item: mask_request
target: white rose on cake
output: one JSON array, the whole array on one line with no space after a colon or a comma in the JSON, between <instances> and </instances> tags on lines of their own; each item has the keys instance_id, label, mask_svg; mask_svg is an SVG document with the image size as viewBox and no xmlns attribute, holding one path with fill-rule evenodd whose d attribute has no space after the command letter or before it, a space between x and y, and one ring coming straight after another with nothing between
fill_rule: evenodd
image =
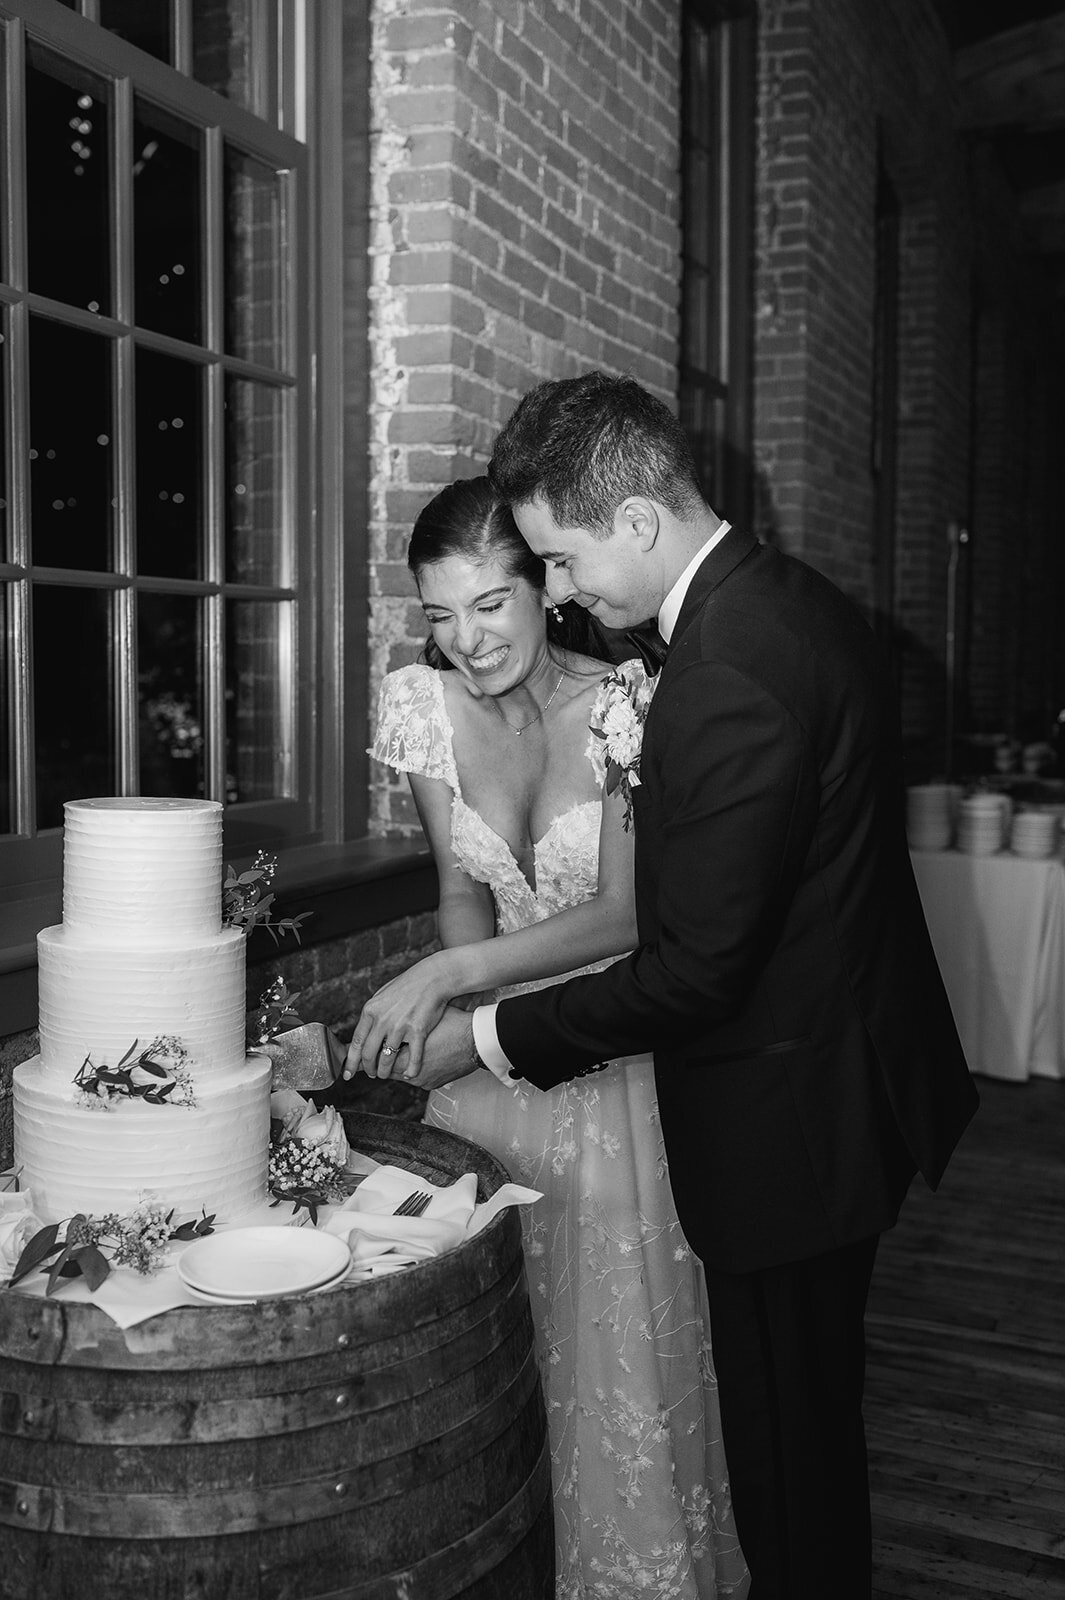
<instances>
[{"instance_id":1,"label":"white rose on cake","mask_svg":"<svg viewBox=\"0 0 1065 1600\"><path fill-rule=\"evenodd\" d=\"M26 1192L5 1192L0 1193L0 1284L6 1283L12 1275L26 1245L35 1234L40 1231L43 1225L33 1211L31 1196Z\"/></svg>"},{"instance_id":2,"label":"white rose on cake","mask_svg":"<svg viewBox=\"0 0 1065 1600\"><path fill-rule=\"evenodd\" d=\"M319 1150L341 1166L348 1162L349 1148L341 1116L335 1107L327 1106L316 1112L311 1109L298 1124L294 1136Z\"/></svg>"}]
</instances>

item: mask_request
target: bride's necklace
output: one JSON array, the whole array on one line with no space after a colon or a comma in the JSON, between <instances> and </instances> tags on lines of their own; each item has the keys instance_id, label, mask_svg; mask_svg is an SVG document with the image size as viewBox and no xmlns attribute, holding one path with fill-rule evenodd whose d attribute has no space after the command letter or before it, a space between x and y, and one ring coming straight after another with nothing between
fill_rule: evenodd
<instances>
[{"instance_id":1,"label":"bride's necklace","mask_svg":"<svg viewBox=\"0 0 1065 1600\"><path fill-rule=\"evenodd\" d=\"M542 707L530 720L518 727L511 724L500 707L497 700L493 698L492 703L495 709L509 731L518 737L542 719L559 691L566 676L564 669L555 687Z\"/></svg>"}]
</instances>

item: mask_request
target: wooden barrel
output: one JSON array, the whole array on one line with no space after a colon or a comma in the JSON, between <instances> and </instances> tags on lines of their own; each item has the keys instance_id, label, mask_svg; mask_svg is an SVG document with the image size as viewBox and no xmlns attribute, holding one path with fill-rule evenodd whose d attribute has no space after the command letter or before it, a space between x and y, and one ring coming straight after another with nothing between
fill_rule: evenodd
<instances>
[{"instance_id":1,"label":"wooden barrel","mask_svg":"<svg viewBox=\"0 0 1065 1600\"><path fill-rule=\"evenodd\" d=\"M242 1306L181 1308L123 1332L96 1307L0 1292L0 1594L7 1600L222 1600L550 1600L554 1592L552 1511L544 1410L535 1355L517 1211L510 1207L457 1250L391 1276L331 1291ZM444 1132L386 1117L346 1113L351 1145L437 1183L476 1170L483 1199L508 1178L502 1166L481 1149Z\"/></svg>"}]
</instances>

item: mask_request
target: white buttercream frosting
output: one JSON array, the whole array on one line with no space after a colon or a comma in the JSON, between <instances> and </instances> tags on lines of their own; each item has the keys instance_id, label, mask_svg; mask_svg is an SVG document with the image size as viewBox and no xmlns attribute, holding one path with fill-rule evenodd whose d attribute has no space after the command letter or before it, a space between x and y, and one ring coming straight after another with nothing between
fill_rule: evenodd
<instances>
[{"instance_id":1,"label":"white buttercream frosting","mask_svg":"<svg viewBox=\"0 0 1065 1600\"><path fill-rule=\"evenodd\" d=\"M238 929L228 929L197 939L182 938L165 947L86 938L82 931L58 926L43 929L38 937L40 1050L47 1074L70 1080L88 1055L94 1066L116 1066L134 1044L144 1050L159 1036L179 1037L189 1057L189 1069L198 1084L241 1066L245 1057L245 939Z\"/></svg>"},{"instance_id":2,"label":"white buttercream frosting","mask_svg":"<svg viewBox=\"0 0 1065 1600\"><path fill-rule=\"evenodd\" d=\"M59 1087L34 1058L16 1068L13 1076L20 1185L31 1193L36 1214L44 1221L57 1221L79 1212L99 1215L132 1211L142 1194L152 1194L175 1213L174 1224L205 1212L229 1221L265 1198L269 1145L269 1096L273 1065L267 1057L252 1056L222 1084L197 1082L195 1106L155 1106L127 1099L90 1107L78 1102L70 1084Z\"/></svg>"},{"instance_id":3,"label":"white buttercream frosting","mask_svg":"<svg viewBox=\"0 0 1065 1600\"><path fill-rule=\"evenodd\" d=\"M16 1165L42 1219L54 1222L77 1212L129 1212L147 1192L183 1217L206 1211L227 1222L265 1197L269 1147L270 1060L245 1054L245 937L239 929L221 928L222 808L216 802L111 798L70 802L65 806L63 923L38 935L41 1055L15 1069L13 1084ZM84 1065L117 1067L132 1049L139 1055L159 1039L177 1041L192 1103L156 1105L122 1095L107 1103L80 1092L73 1081Z\"/></svg>"},{"instance_id":4,"label":"white buttercream frosting","mask_svg":"<svg viewBox=\"0 0 1065 1600\"><path fill-rule=\"evenodd\" d=\"M222 806L214 801L129 797L76 800L64 805L63 926L100 939L119 936L172 944L182 935L211 935L221 927Z\"/></svg>"}]
</instances>

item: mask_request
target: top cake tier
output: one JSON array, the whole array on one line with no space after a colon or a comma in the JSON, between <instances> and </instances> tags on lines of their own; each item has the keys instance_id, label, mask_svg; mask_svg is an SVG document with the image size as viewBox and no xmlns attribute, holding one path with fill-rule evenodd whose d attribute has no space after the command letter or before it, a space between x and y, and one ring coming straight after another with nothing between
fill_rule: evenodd
<instances>
[{"instance_id":1,"label":"top cake tier","mask_svg":"<svg viewBox=\"0 0 1065 1600\"><path fill-rule=\"evenodd\" d=\"M221 926L222 807L219 802L194 799L133 797L108 797L69 801L64 807L63 923L69 931L99 938L142 939L151 943L179 942L183 936L216 934Z\"/></svg>"}]
</instances>

